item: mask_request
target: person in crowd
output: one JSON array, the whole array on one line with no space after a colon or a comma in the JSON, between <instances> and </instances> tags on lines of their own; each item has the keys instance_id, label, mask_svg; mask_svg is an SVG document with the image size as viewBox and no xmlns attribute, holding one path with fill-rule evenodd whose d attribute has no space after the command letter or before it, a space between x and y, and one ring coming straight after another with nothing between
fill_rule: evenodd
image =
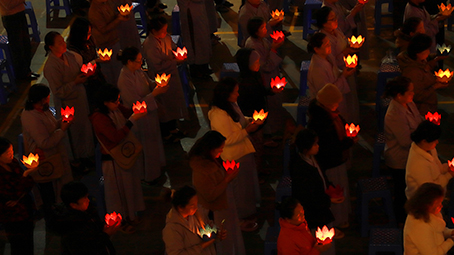
<instances>
[{"instance_id":1,"label":"person in crowd","mask_svg":"<svg viewBox=\"0 0 454 255\"><path fill-rule=\"evenodd\" d=\"M117 146L128 134L139 119L145 117L146 113L133 113L130 107L129 110L120 104L120 91L111 85L106 85L101 88L97 98L97 110L90 116L97 139L102 144L101 148L102 170L104 179L105 197L107 213L117 212L121 214L124 220L122 228L123 232L128 233L133 233L136 229L131 225L137 225L140 221L136 215L136 212L145 210L142 190L138 171L141 167L142 162L137 161L132 169L123 169L116 163L114 158L105 149L110 150Z\"/></svg>"},{"instance_id":2,"label":"person in crowd","mask_svg":"<svg viewBox=\"0 0 454 255\"><path fill-rule=\"evenodd\" d=\"M119 41L121 50L122 49L133 46L139 49L141 48L141 42L136 22L135 13L132 9L127 17L127 20L118 24L117 29L119 36ZM118 7L122 5L124 6L128 5L129 6L133 6L133 0L111 0L111 5L116 13L118 12ZM144 4L142 1L138 4Z\"/></svg>"},{"instance_id":3,"label":"person in crowd","mask_svg":"<svg viewBox=\"0 0 454 255\"><path fill-rule=\"evenodd\" d=\"M32 178L27 174L31 171L24 172L21 167L18 160L14 158L14 152L12 143L5 138L0 137L0 224L2 224L6 233L6 236L11 246L11 255L34 255L34 242L33 238L34 224L33 216L36 208L34 201L30 194L31 190L35 184Z\"/></svg>"},{"instance_id":4,"label":"person in crowd","mask_svg":"<svg viewBox=\"0 0 454 255\"><path fill-rule=\"evenodd\" d=\"M215 248L216 239L223 240L227 234L225 230L219 229L215 238L205 241L199 236L200 230L208 227L210 222L202 215L198 213L198 198L196 190L193 187L185 186L174 193L172 201L172 207L166 218L166 225L162 232L167 254L170 255L184 254L193 255L213 255L217 254Z\"/></svg>"},{"instance_id":5,"label":"person in crowd","mask_svg":"<svg viewBox=\"0 0 454 255\"><path fill-rule=\"evenodd\" d=\"M316 132L319 138L319 152L315 157L322 171L324 171L329 181L335 185L339 185L344 188L344 192L345 202L331 205L331 209L335 217L334 226L342 228L349 226L348 217L351 210L349 190L349 185L346 162L349 160L349 150L358 140L357 136L353 138L346 136L345 127L346 122L339 112L338 109L339 104L342 100L342 94L335 84L327 84L317 93L317 97L311 101L308 110L309 119L308 123L308 127Z\"/></svg>"},{"instance_id":6,"label":"person in crowd","mask_svg":"<svg viewBox=\"0 0 454 255\"><path fill-rule=\"evenodd\" d=\"M46 85L40 84L35 84L29 89L28 98L25 104L25 108L21 115L22 130L24 141L25 154L29 156L29 153L38 154L40 160L44 160L58 154L61 160L61 164L63 168L61 177L52 181L38 184L43 206L44 216L47 224L52 214L52 208L53 204L60 201L60 191L62 186L73 180L69 159L65 145L66 133L72 123L55 119L52 113L49 109L50 95L50 89Z\"/></svg>"},{"instance_id":7,"label":"person in crowd","mask_svg":"<svg viewBox=\"0 0 454 255\"><path fill-rule=\"evenodd\" d=\"M88 196L88 189L83 183L74 181L63 185L61 192L61 199L66 209L63 214L59 216L58 223L58 231L61 235L61 246L62 254L70 254L74 255L81 254L103 255L116 254L115 249L109 237L119 230L121 223L120 221L110 226L105 223L104 219L100 219L95 206L92 205Z\"/></svg>"},{"instance_id":8,"label":"person in crowd","mask_svg":"<svg viewBox=\"0 0 454 255\"><path fill-rule=\"evenodd\" d=\"M45 36L45 48L48 58L44 67L44 77L48 80L50 88L52 92L57 116L61 116L61 108L74 107L74 119L69 130L69 137L74 160L74 166L80 165L79 161L83 162L89 162L90 158L94 156L94 144L92 128L88 119L89 111L89 107L84 84L87 80L86 74L81 73L81 63L76 60L76 55L68 51L63 37L58 32L52 31ZM87 163L84 165L89 166Z\"/></svg>"},{"instance_id":9,"label":"person in crowd","mask_svg":"<svg viewBox=\"0 0 454 255\"><path fill-rule=\"evenodd\" d=\"M423 183L415 192L413 196L404 204L408 214L404 228L404 254L436 254L445 255L454 245L453 237L454 235L454 230L446 228L446 224L441 215L442 204L445 194L444 188L437 184L433 183Z\"/></svg>"},{"instance_id":10,"label":"person in crowd","mask_svg":"<svg viewBox=\"0 0 454 255\"><path fill-rule=\"evenodd\" d=\"M168 25L165 17L161 16L152 20L148 26L149 32L148 36L145 40L143 46L144 57L146 58L148 66L148 73L149 77L156 77L157 74L161 75L164 73L171 76L168 84L169 86L168 91L156 98L163 113L159 115L161 129L161 133L165 141L177 141L187 135L178 129L178 119L188 118L188 113L182 85L179 74L178 65L184 62L176 59L173 50L176 50L176 47L167 31Z\"/></svg>"},{"instance_id":11,"label":"person in crowd","mask_svg":"<svg viewBox=\"0 0 454 255\"><path fill-rule=\"evenodd\" d=\"M394 208L396 217L399 223L404 223L406 215L403 206L406 200L405 191L405 169L410 148L412 142L411 137L411 133L415 131L423 119L413 101L414 91L414 86L410 79L402 76L399 76L388 82L385 89L384 97L391 98L385 117L384 125L386 145L384 155L386 165L391 172L394 182L395 197L394 202Z\"/></svg>"},{"instance_id":12,"label":"person in crowd","mask_svg":"<svg viewBox=\"0 0 454 255\"><path fill-rule=\"evenodd\" d=\"M393 33L395 34L396 38L395 44L398 49L399 53L407 50L410 41L412 37L418 34L425 34L425 30L424 23L422 19L418 17L412 17L407 19L406 19L401 28L400 28Z\"/></svg>"},{"instance_id":13,"label":"person in crowd","mask_svg":"<svg viewBox=\"0 0 454 255\"><path fill-rule=\"evenodd\" d=\"M189 152L189 161L192 171L192 182L197 191L197 195L201 206L201 212L211 218L217 226L221 226L223 221L227 222L224 225L228 235L225 240L216 244L217 254L246 254L237 212L231 182L238 176L238 169L234 169L227 171L222 165L220 157L224 147L226 138L217 131L208 131L205 135L198 139Z\"/></svg>"},{"instance_id":14,"label":"person in crowd","mask_svg":"<svg viewBox=\"0 0 454 255\"><path fill-rule=\"evenodd\" d=\"M331 43L326 34L322 33L315 33L310 40L307 47L309 52L313 53L308 72L308 85L312 98L315 98L319 90L320 90L328 83L334 84L342 94L342 100L339 106L339 110L343 116L350 116L349 108L345 99L345 95L351 92L350 86L347 81L347 78L355 73L355 69L343 67L343 71L340 71L332 54Z\"/></svg>"},{"instance_id":15,"label":"person in crowd","mask_svg":"<svg viewBox=\"0 0 454 255\"><path fill-rule=\"evenodd\" d=\"M453 177L454 173L453 170L449 168L447 163L442 164L439 159L436 147L438 140L441 135L441 130L440 126L429 121L425 120L419 124L416 130L411 135L412 143L410 149L406 166L406 173L405 178L407 187L405 191L407 199L409 199L414 195L416 191L423 183L430 182L441 185L445 190L449 180Z\"/></svg>"},{"instance_id":16,"label":"person in crowd","mask_svg":"<svg viewBox=\"0 0 454 255\"><path fill-rule=\"evenodd\" d=\"M210 121L211 129L217 131L226 137L225 146L221 155L222 159L230 161L234 160L236 163L240 163L238 177L232 182L238 215L242 221L241 225L242 229L252 231L257 228L257 223L253 220L244 220L246 218L253 216L256 212L256 203L261 201L258 179L254 157L255 150L248 136L257 130L261 124L257 122L251 122L244 117L237 103L239 86L233 78L225 78L218 83L214 90L213 99L211 105L211 109L208 113L208 117Z\"/></svg>"},{"instance_id":17,"label":"person in crowd","mask_svg":"<svg viewBox=\"0 0 454 255\"><path fill-rule=\"evenodd\" d=\"M132 47L128 47L119 54L118 58L124 66L120 74L118 88L120 89L122 101L127 108L131 109L136 102L145 102L147 106L147 116L137 122L137 128L133 130L138 139L140 140L143 146L143 157L139 157L140 165L140 176L145 184L152 185L156 183L161 175L161 168L166 164L162 138L159 123L158 110L158 106L155 98L159 95L167 92L169 85L163 86L158 86L141 70L142 56L138 48Z\"/></svg>"},{"instance_id":18,"label":"person in crowd","mask_svg":"<svg viewBox=\"0 0 454 255\"><path fill-rule=\"evenodd\" d=\"M331 8L335 13L335 17L338 21L339 27L345 36L350 37L353 35L353 30L358 27L355 20L355 16L364 8L364 4L358 2L351 10L347 10L338 0L323 0L323 6L327 6Z\"/></svg>"},{"instance_id":19,"label":"person in crowd","mask_svg":"<svg viewBox=\"0 0 454 255\"><path fill-rule=\"evenodd\" d=\"M410 78L414 86L414 101L421 115L425 115L428 111L435 112L437 109L438 100L437 98L436 89L448 87L448 83L443 83L437 82L436 78L434 75L434 70L438 61L447 57L441 57L429 58L430 51L430 47L432 44L432 38L426 34L417 34L411 39L406 52L401 52L397 57L403 76Z\"/></svg>"},{"instance_id":20,"label":"person in crowd","mask_svg":"<svg viewBox=\"0 0 454 255\"><path fill-rule=\"evenodd\" d=\"M278 254L287 255L307 254L308 255L317 255L328 250L332 247L332 243L319 245L316 239L310 232L305 216L305 212L303 207L298 200L292 197L287 197L278 207L281 216L279 220L280 227L281 227L277 242Z\"/></svg>"}]
</instances>

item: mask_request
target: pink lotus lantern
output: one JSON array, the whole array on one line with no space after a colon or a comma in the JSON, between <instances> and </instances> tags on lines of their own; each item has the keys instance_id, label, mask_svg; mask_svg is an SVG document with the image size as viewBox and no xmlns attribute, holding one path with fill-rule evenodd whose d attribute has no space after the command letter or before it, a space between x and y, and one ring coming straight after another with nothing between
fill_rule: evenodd
<instances>
[{"instance_id":1,"label":"pink lotus lantern","mask_svg":"<svg viewBox=\"0 0 454 255\"><path fill-rule=\"evenodd\" d=\"M187 57L187 50L184 46L183 48L184 49L182 49L178 47L177 50L178 51L173 51L174 54L177 60L181 61L186 59Z\"/></svg>"},{"instance_id":2,"label":"pink lotus lantern","mask_svg":"<svg viewBox=\"0 0 454 255\"><path fill-rule=\"evenodd\" d=\"M355 126L352 122L350 125L348 124L345 125L345 128L347 137L352 137L352 138L356 137L358 133L360 130L359 124Z\"/></svg>"},{"instance_id":3,"label":"pink lotus lantern","mask_svg":"<svg viewBox=\"0 0 454 255\"><path fill-rule=\"evenodd\" d=\"M81 68L81 72L85 73L87 75L85 76L90 76L94 74L96 69L96 64L97 63L93 64L90 62L86 64L83 64Z\"/></svg>"},{"instance_id":4,"label":"pink lotus lantern","mask_svg":"<svg viewBox=\"0 0 454 255\"><path fill-rule=\"evenodd\" d=\"M349 43L351 48L355 48L356 49L360 48L363 44L365 40L365 37L363 37L360 35L357 37L355 37L354 35L350 38L348 38Z\"/></svg>"},{"instance_id":5,"label":"pink lotus lantern","mask_svg":"<svg viewBox=\"0 0 454 255\"><path fill-rule=\"evenodd\" d=\"M122 221L122 217L120 213L117 214L114 210L114 212L110 214L106 214L105 217L105 221L108 227L110 227L116 225L117 223Z\"/></svg>"},{"instance_id":6,"label":"pink lotus lantern","mask_svg":"<svg viewBox=\"0 0 454 255\"><path fill-rule=\"evenodd\" d=\"M355 54L352 56L348 55L346 59L346 57L342 58L344 59L344 62L347 68L355 68L357 66L358 58L356 54Z\"/></svg>"},{"instance_id":7,"label":"pink lotus lantern","mask_svg":"<svg viewBox=\"0 0 454 255\"><path fill-rule=\"evenodd\" d=\"M138 100L135 104L133 102L133 106L132 108L134 113L142 113L147 112L147 106L144 100L141 104Z\"/></svg>"},{"instance_id":8,"label":"pink lotus lantern","mask_svg":"<svg viewBox=\"0 0 454 255\"><path fill-rule=\"evenodd\" d=\"M270 36L273 40L275 43L279 43L283 41L284 41L285 36L284 35L282 31L274 31L272 32L274 33L270 34Z\"/></svg>"},{"instance_id":9,"label":"pink lotus lantern","mask_svg":"<svg viewBox=\"0 0 454 255\"><path fill-rule=\"evenodd\" d=\"M284 76L282 79L278 76L277 75L275 79L271 78L271 87L274 88L272 87L279 89L284 88L287 82L286 81Z\"/></svg>"},{"instance_id":10,"label":"pink lotus lantern","mask_svg":"<svg viewBox=\"0 0 454 255\"><path fill-rule=\"evenodd\" d=\"M326 194L330 196L330 198L340 198L344 196L344 190L340 185L336 185L336 187L335 187L331 185L325 191Z\"/></svg>"},{"instance_id":11,"label":"pink lotus lantern","mask_svg":"<svg viewBox=\"0 0 454 255\"><path fill-rule=\"evenodd\" d=\"M74 107L69 108L67 105L66 108L61 108L61 112L62 120L66 122L72 121L74 118Z\"/></svg>"},{"instance_id":12,"label":"pink lotus lantern","mask_svg":"<svg viewBox=\"0 0 454 255\"><path fill-rule=\"evenodd\" d=\"M454 75L454 72L447 69L444 71L441 69L440 68L438 72L435 72L435 75L437 79L437 82L446 83L447 83L451 80L453 75Z\"/></svg>"},{"instance_id":13,"label":"pink lotus lantern","mask_svg":"<svg viewBox=\"0 0 454 255\"><path fill-rule=\"evenodd\" d=\"M100 48L97 52L99 57L102 61L109 61L111 58L112 53L112 49L110 50L109 51L106 47L103 52Z\"/></svg>"},{"instance_id":14,"label":"pink lotus lantern","mask_svg":"<svg viewBox=\"0 0 454 255\"><path fill-rule=\"evenodd\" d=\"M253 118L254 122L259 121L263 121L267 118L268 114L268 112L264 112L263 108L262 110L261 108L260 112L258 112L255 110L253 114Z\"/></svg>"},{"instance_id":15,"label":"pink lotus lantern","mask_svg":"<svg viewBox=\"0 0 454 255\"><path fill-rule=\"evenodd\" d=\"M335 232L334 228L328 229L329 228L325 225L321 230L320 227L318 227L316 233L315 231L316 238L318 243L323 244L327 244L331 243Z\"/></svg>"},{"instance_id":16,"label":"pink lotus lantern","mask_svg":"<svg viewBox=\"0 0 454 255\"><path fill-rule=\"evenodd\" d=\"M23 157L23 159L21 161L25 166L26 167L29 169L38 167L39 163L39 155L37 154L30 153L28 157L27 158L24 154Z\"/></svg>"},{"instance_id":17,"label":"pink lotus lantern","mask_svg":"<svg viewBox=\"0 0 454 255\"><path fill-rule=\"evenodd\" d=\"M166 86L167 85L169 80L171 76L171 74L167 75L164 73L161 75L157 74L156 78L155 79L157 86L162 87Z\"/></svg>"},{"instance_id":18,"label":"pink lotus lantern","mask_svg":"<svg viewBox=\"0 0 454 255\"><path fill-rule=\"evenodd\" d=\"M276 10L271 12L271 15L273 19L280 19L278 18L284 17L284 13L283 10L280 10L280 12L277 8Z\"/></svg>"},{"instance_id":19,"label":"pink lotus lantern","mask_svg":"<svg viewBox=\"0 0 454 255\"><path fill-rule=\"evenodd\" d=\"M425 119L428 120L433 123L437 125L440 125L441 117L441 115L437 112L433 113L429 112L425 115Z\"/></svg>"},{"instance_id":20,"label":"pink lotus lantern","mask_svg":"<svg viewBox=\"0 0 454 255\"><path fill-rule=\"evenodd\" d=\"M124 16L128 16L133 8L133 5L129 6L129 4L125 4L127 5L121 5L118 7L117 8L120 14Z\"/></svg>"},{"instance_id":21,"label":"pink lotus lantern","mask_svg":"<svg viewBox=\"0 0 454 255\"><path fill-rule=\"evenodd\" d=\"M229 173L239 168L240 163L237 163L233 160L229 162L228 160L224 161L223 162L223 166L227 173Z\"/></svg>"}]
</instances>

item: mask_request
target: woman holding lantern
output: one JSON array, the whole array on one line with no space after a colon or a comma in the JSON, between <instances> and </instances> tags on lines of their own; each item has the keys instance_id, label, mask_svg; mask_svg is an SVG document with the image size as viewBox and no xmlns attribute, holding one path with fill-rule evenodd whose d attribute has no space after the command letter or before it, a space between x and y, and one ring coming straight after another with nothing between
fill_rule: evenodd
<instances>
[{"instance_id":1,"label":"woman holding lantern","mask_svg":"<svg viewBox=\"0 0 454 255\"><path fill-rule=\"evenodd\" d=\"M413 17L406 19L401 28L400 28L394 32L396 39L395 43L399 53L407 50L409 42L410 42L411 38L417 34L425 34L425 30L424 23L421 18L417 17Z\"/></svg>"},{"instance_id":2,"label":"woman holding lantern","mask_svg":"<svg viewBox=\"0 0 454 255\"><path fill-rule=\"evenodd\" d=\"M224 166L230 162L224 162L222 167L220 157L224 147L226 138L217 131L208 131L204 136L197 140L197 141L188 153L189 161L192 171L192 178L194 186L197 190L198 198L201 206L200 211L214 222L217 226L221 226L225 220L225 228L229 234L223 242L216 243L217 254L245 254L245 249L241 231L231 183L238 175L238 167L229 168Z\"/></svg>"},{"instance_id":3,"label":"woman holding lantern","mask_svg":"<svg viewBox=\"0 0 454 255\"><path fill-rule=\"evenodd\" d=\"M162 109L163 114L160 114L160 123L162 135L166 141L178 141L179 137L185 136L184 132L180 131L177 124L178 119L187 118L188 113L182 85L179 74L178 65L184 63L185 58L177 58L174 54L176 47L167 31L168 26L166 18L159 16L151 21L148 27L149 33L143 44L143 50L148 66L148 73L149 77L156 77L157 74L162 75L163 73L172 75L168 84L168 91L156 98Z\"/></svg>"},{"instance_id":4,"label":"woman holding lantern","mask_svg":"<svg viewBox=\"0 0 454 255\"><path fill-rule=\"evenodd\" d=\"M159 95L166 93L169 87L167 84L160 85L154 82L141 70L142 60L142 55L138 49L134 47L128 47L118 54L118 58L124 65L119 78L118 85L124 105L128 108L132 108L136 101L140 103L144 101L146 104L146 117L137 122L137 129L133 130L136 135L143 145L143 157L139 157L138 161L142 162L139 170L141 179L149 184L158 179L161 175L161 167L166 165L165 156L159 123L158 110L158 106L155 98Z\"/></svg>"}]
</instances>

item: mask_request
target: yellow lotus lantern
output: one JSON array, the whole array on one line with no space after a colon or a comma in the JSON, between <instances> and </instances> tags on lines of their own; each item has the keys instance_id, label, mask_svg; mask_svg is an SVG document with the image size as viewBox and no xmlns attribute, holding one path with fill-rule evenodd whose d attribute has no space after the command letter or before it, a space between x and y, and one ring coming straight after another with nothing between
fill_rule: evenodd
<instances>
[{"instance_id":1,"label":"yellow lotus lantern","mask_svg":"<svg viewBox=\"0 0 454 255\"><path fill-rule=\"evenodd\" d=\"M324 244L328 244L332 242L333 237L335 233L335 232L334 228L328 229L329 228L325 225L321 230L320 227L318 227L316 233L315 231L316 238L318 243Z\"/></svg>"},{"instance_id":2,"label":"yellow lotus lantern","mask_svg":"<svg viewBox=\"0 0 454 255\"><path fill-rule=\"evenodd\" d=\"M350 38L348 38L349 43L351 48L355 48L356 49L360 48L363 44L365 40L365 37L363 37L360 35L357 37L355 37L354 35Z\"/></svg>"},{"instance_id":3,"label":"yellow lotus lantern","mask_svg":"<svg viewBox=\"0 0 454 255\"><path fill-rule=\"evenodd\" d=\"M126 16L128 16L133 8L133 5L125 4L127 5L121 5L118 7L117 8L121 15Z\"/></svg>"},{"instance_id":4,"label":"yellow lotus lantern","mask_svg":"<svg viewBox=\"0 0 454 255\"><path fill-rule=\"evenodd\" d=\"M38 167L39 163L39 155L37 154L30 153L28 157L27 157L24 155L22 160L20 161L29 169Z\"/></svg>"},{"instance_id":5,"label":"yellow lotus lantern","mask_svg":"<svg viewBox=\"0 0 454 255\"><path fill-rule=\"evenodd\" d=\"M171 74L167 75L164 73L161 75L157 74L156 78L155 79L157 86L163 87L167 85L169 80L171 76Z\"/></svg>"},{"instance_id":6,"label":"yellow lotus lantern","mask_svg":"<svg viewBox=\"0 0 454 255\"><path fill-rule=\"evenodd\" d=\"M438 72L435 72L435 75L437 79L437 82L446 83L447 83L451 80L454 73L448 69L447 69L444 71L441 69L440 68Z\"/></svg>"},{"instance_id":7,"label":"yellow lotus lantern","mask_svg":"<svg viewBox=\"0 0 454 255\"><path fill-rule=\"evenodd\" d=\"M282 18L284 17L284 13L283 10L280 10L276 9L276 10L271 12L271 15L273 19L278 19L282 17Z\"/></svg>"},{"instance_id":8,"label":"yellow lotus lantern","mask_svg":"<svg viewBox=\"0 0 454 255\"><path fill-rule=\"evenodd\" d=\"M111 58L112 53L112 49L108 50L106 47L103 52L100 48L97 52L99 57L102 61L109 61Z\"/></svg>"},{"instance_id":9,"label":"yellow lotus lantern","mask_svg":"<svg viewBox=\"0 0 454 255\"><path fill-rule=\"evenodd\" d=\"M346 57L342 58L344 59L344 62L347 68L355 68L357 66L358 58L356 54L355 54L352 56L348 55L346 59Z\"/></svg>"},{"instance_id":10,"label":"yellow lotus lantern","mask_svg":"<svg viewBox=\"0 0 454 255\"><path fill-rule=\"evenodd\" d=\"M268 112L264 112L263 108L262 110L261 108L260 112L258 112L255 110L253 114L253 118L254 122L259 121L263 121L267 118L268 114Z\"/></svg>"},{"instance_id":11,"label":"yellow lotus lantern","mask_svg":"<svg viewBox=\"0 0 454 255\"><path fill-rule=\"evenodd\" d=\"M451 45L448 45L444 44L440 46L438 43L436 47L437 49L437 53L438 55L445 56L449 55L451 49Z\"/></svg>"},{"instance_id":12,"label":"yellow lotus lantern","mask_svg":"<svg viewBox=\"0 0 454 255\"><path fill-rule=\"evenodd\" d=\"M438 5L439 10L439 14L443 15L444 16L450 16L454 9L452 8L451 4L446 5L446 7L442 2L441 5Z\"/></svg>"}]
</instances>

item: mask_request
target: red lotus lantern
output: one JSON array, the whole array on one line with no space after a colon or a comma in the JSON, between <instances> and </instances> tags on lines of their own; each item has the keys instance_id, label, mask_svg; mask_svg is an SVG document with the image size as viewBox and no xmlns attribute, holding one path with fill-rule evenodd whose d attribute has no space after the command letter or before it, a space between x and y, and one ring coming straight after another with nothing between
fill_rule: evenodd
<instances>
[{"instance_id":1,"label":"red lotus lantern","mask_svg":"<svg viewBox=\"0 0 454 255\"><path fill-rule=\"evenodd\" d=\"M66 122L72 121L74 118L74 107L69 108L67 105L66 108L61 108L61 112L62 120Z\"/></svg>"},{"instance_id":2,"label":"red lotus lantern","mask_svg":"<svg viewBox=\"0 0 454 255\"><path fill-rule=\"evenodd\" d=\"M229 162L228 159L227 161L223 161L223 166L227 173L229 173L239 168L240 163L237 163L233 160Z\"/></svg>"},{"instance_id":3,"label":"red lotus lantern","mask_svg":"<svg viewBox=\"0 0 454 255\"><path fill-rule=\"evenodd\" d=\"M363 4L365 4L369 1L367 0L358 0L358 3Z\"/></svg>"},{"instance_id":4,"label":"red lotus lantern","mask_svg":"<svg viewBox=\"0 0 454 255\"><path fill-rule=\"evenodd\" d=\"M187 50L184 46L183 48L184 49L182 49L178 47L177 50L178 51L173 51L174 54L177 60L181 61L186 59L187 57Z\"/></svg>"},{"instance_id":5,"label":"red lotus lantern","mask_svg":"<svg viewBox=\"0 0 454 255\"><path fill-rule=\"evenodd\" d=\"M344 190L340 185L336 185L336 187L335 187L331 185L325 191L326 194L330 196L330 198L340 198L344 196Z\"/></svg>"},{"instance_id":6,"label":"red lotus lantern","mask_svg":"<svg viewBox=\"0 0 454 255\"><path fill-rule=\"evenodd\" d=\"M447 83L451 80L453 75L454 75L454 72L453 72L448 69L447 69L444 71L441 69L440 68L438 72L435 72L435 75L437 79L437 82L446 83Z\"/></svg>"},{"instance_id":7,"label":"red lotus lantern","mask_svg":"<svg viewBox=\"0 0 454 255\"><path fill-rule=\"evenodd\" d=\"M156 78L155 79L157 86L163 87L167 85L169 80L171 76L171 74L167 75L164 73L161 75L157 74Z\"/></svg>"},{"instance_id":8,"label":"red lotus lantern","mask_svg":"<svg viewBox=\"0 0 454 255\"><path fill-rule=\"evenodd\" d=\"M315 231L316 238L318 243L323 244L327 244L331 243L335 232L334 228L328 229L329 228L325 225L321 230L320 227L318 227L316 233Z\"/></svg>"},{"instance_id":9,"label":"red lotus lantern","mask_svg":"<svg viewBox=\"0 0 454 255\"><path fill-rule=\"evenodd\" d=\"M263 108L262 110L261 108L260 112L258 112L255 110L253 114L253 118L254 122L259 121L263 121L267 118L268 114L268 112L264 112Z\"/></svg>"},{"instance_id":10,"label":"red lotus lantern","mask_svg":"<svg viewBox=\"0 0 454 255\"><path fill-rule=\"evenodd\" d=\"M346 57L342 58L344 59L344 62L347 68L355 68L357 66L358 58L356 54L355 54L352 56L348 55L346 59Z\"/></svg>"},{"instance_id":11,"label":"red lotus lantern","mask_svg":"<svg viewBox=\"0 0 454 255\"><path fill-rule=\"evenodd\" d=\"M117 223L122 221L122 217L120 213L116 213L114 210L114 212L110 214L106 214L105 217L105 221L108 227L110 227L116 225Z\"/></svg>"},{"instance_id":12,"label":"red lotus lantern","mask_svg":"<svg viewBox=\"0 0 454 255\"><path fill-rule=\"evenodd\" d=\"M282 31L274 31L272 32L274 33L270 34L270 36L273 40L275 43L279 43L283 41L284 41L285 36L284 35Z\"/></svg>"},{"instance_id":13,"label":"red lotus lantern","mask_svg":"<svg viewBox=\"0 0 454 255\"><path fill-rule=\"evenodd\" d=\"M279 89L284 88L287 82L286 81L284 76L282 79L278 76L277 75L275 79L271 78L271 87L274 88L272 87Z\"/></svg>"},{"instance_id":14,"label":"red lotus lantern","mask_svg":"<svg viewBox=\"0 0 454 255\"><path fill-rule=\"evenodd\" d=\"M39 163L39 155L37 154L30 153L28 157L27 158L24 154L23 157L24 158L20 161L29 169L38 167Z\"/></svg>"},{"instance_id":15,"label":"red lotus lantern","mask_svg":"<svg viewBox=\"0 0 454 255\"><path fill-rule=\"evenodd\" d=\"M87 75L85 76L90 76L94 74L96 69L96 64L97 63L93 64L90 62L86 64L82 64L81 71Z\"/></svg>"},{"instance_id":16,"label":"red lotus lantern","mask_svg":"<svg viewBox=\"0 0 454 255\"><path fill-rule=\"evenodd\" d=\"M133 102L133 106L132 108L134 113L142 113L147 112L147 106L144 100L141 104L138 100L135 104Z\"/></svg>"},{"instance_id":17,"label":"red lotus lantern","mask_svg":"<svg viewBox=\"0 0 454 255\"><path fill-rule=\"evenodd\" d=\"M106 47L103 52L100 48L97 52L99 57L102 61L109 61L111 58L112 53L112 49L110 50L109 51Z\"/></svg>"},{"instance_id":18,"label":"red lotus lantern","mask_svg":"<svg viewBox=\"0 0 454 255\"><path fill-rule=\"evenodd\" d=\"M454 158L450 160L448 160L448 165L450 170L453 171L454 171Z\"/></svg>"},{"instance_id":19,"label":"red lotus lantern","mask_svg":"<svg viewBox=\"0 0 454 255\"><path fill-rule=\"evenodd\" d=\"M125 4L127 5L121 5L118 7L117 8L120 14L124 16L128 16L133 8L133 5L129 6L129 4Z\"/></svg>"},{"instance_id":20,"label":"red lotus lantern","mask_svg":"<svg viewBox=\"0 0 454 255\"><path fill-rule=\"evenodd\" d=\"M451 4L449 4L445 6L444 3L441 3L441 5L438 5L439 11L440 14L444 16L450 16L454 9L454 8L452 8Z\"/></svg>"},{"instance_id":21,"label":"red lotus lantern","mask_svg":"<svg viewBox=\"0 0 454 255\"><path fill-rule=\"evenodd\" d=\"M345 128L347 137L352 137L352 138L357 136L357 135L360 130L360 129L359 125L355 126L352 122L350 125L348 124L345 125Z\"/></svg>"},{"instance_id":22,"label":"red lotus lantern","mask_svg":"<svg viewBox=\"0 0 454 255\"><path fill-rule=\"evenodd\" d=\"M282 17L282 18L284 17L284 13L283 10L280 10L280 12L277 8L276 10L271 12L271 15L273 19L278 19Z\"/></svg>"},{"instance_id":23,"label":"red lotus lantern","mask_svg":"<svg viewBox=\"0 0 454 255\"><path fill-rule=\"evenodd\" d=\"M440 125L441 117L441 115L437 112L433 113L429 112L425 115L425 119L430 121L431 122L435 124Z\"/></svg>"},{"instance_id":24,"label":"red lotus lantern","mask_svg":"<svg viewBox=\"0 0 454 255\"><path fill-rule=\"evenodd\" d=\"M348 38L349 43L351 48L355 48L356 49L360 48L363 44L365 40L365 37L363 37L360 35L357 37L355 37L354 35L350 38Z\"/></svg>"}]
</instances>

